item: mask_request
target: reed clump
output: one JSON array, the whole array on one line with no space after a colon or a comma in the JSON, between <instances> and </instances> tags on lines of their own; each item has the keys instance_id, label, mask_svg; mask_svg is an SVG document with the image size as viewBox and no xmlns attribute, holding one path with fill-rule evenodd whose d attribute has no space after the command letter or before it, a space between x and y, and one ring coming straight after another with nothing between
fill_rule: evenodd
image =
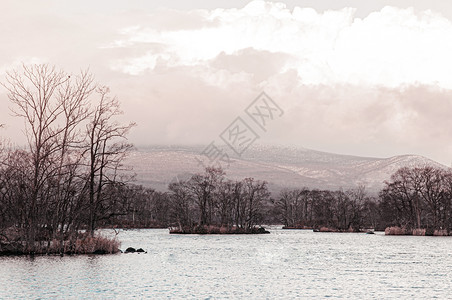
<instances>
[{"instance_id":1,"label":"reed clump","mask_svg":"<svg viewBox=\"0 0 452 300\"><path fill-rule=\"evenodd\" d=\"M115 238L109 238L98 235L99 236L91 236L87 234L82 234L76 238L64 240L60 240L54 239L50 241L42 242L36 242L32 251L26 249L24 242L10 242L0 241L0 255L25 255L29 254L38 255L61 255L66 254L70 255L79 254L113 254L119 252L120 242Z\"/></svg>"},{"instance_id":2,"label":"reed clump","mask_svg":"<svg viewBox=\"0 0 452 300\"><path fill-rule=\"evenodd\" d=\"M385 230L385 235L410 235L413 233L408 231L406 227L393 226L391 227L387 227Z\"/></svg>"},{"instance_id":3,"label":"reed clump","mask_svg":"<svg viewBox=\"0 0 452 300\"><path fill-rule=\"evenodd\" d=\"M426 229L423 229L419 228L417 229L413 229L412 231L412 235L415 236L425 236L426 234Z\"/></svg>"},{"instance_id":4,"label":"reed clump","mask_svg":"<svg viewBox=\"0 0 452 300\"><path fill-rule=\"evenodd\" d=\"M447 230L445 229L441 229L437 230L434 230L433 235L436 236L449 236L449 234Z\"/></svg>"}]
</instances>

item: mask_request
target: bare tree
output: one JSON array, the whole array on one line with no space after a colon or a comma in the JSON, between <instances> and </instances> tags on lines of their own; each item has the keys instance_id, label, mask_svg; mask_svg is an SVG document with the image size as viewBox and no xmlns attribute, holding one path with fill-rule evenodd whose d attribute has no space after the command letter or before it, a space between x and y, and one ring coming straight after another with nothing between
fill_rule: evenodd
<instances>
[{"instance_id":1,"label":"bare tree","mask_svg":"<svg viewBox=\"0 0 452 300\"><path fill-rule=\"evenodd\" d=\"M101 87L96 90L99 96L99 101L92 114L86 129L86 134L88 138L88 144L86 147L89 157L88 168L89 204L88 202L89 218L88 224L89 231L93 236L96 226L96 222L101 216L99 215L102 208L102 204L105 200L103 193L104 187L117 181L118 171L122 169L122 162L128 151L132 149L133 145L127 142L126 138L131 128L137 125L132 122L124 125L117 122L116 117L122 114L119 102L115 97L109 97L109 89L106 87Z\"/></svg>"},{"instance_id":2,"label":"bare tree","mask_svg":"<svg viewBox=\"0 0 452 300\"><path fill-rule=\"evenodd\" d=\"M246 203L244 195L244 185L242 181L236 181L233 183L232 190L232 203L234 207L234 213L233 211L235 225L238 227L244 228L245 226Z\"/></svg>"},{"instance_id":3,"label":"bare tree","mask_svg":"<svg viewBox=\"0 0 452 300\"><path fill-rule=\"evenodd\" d=\"M306 189L298 190L300 189L290 190L285 190L281 191L278 201L275 202L277 207L282 221L286 227L301 227L306 226L307 222L308 199L307 194L308 190Z\"/></svg>"},{"instance_id":4,"label":"bare tree","mask_svg":"<svg viewBox=\"0 0 452 300\"><path fill-rule=\"evenodd\" d=\"M244 178L244 196L246 203L246 220L245 224L246 228L250 229L257 225L262 217L262 208L263 202L269 200L270 194L267 188L267 182L264 181L254 180L254 178Z\"/></svg>"},{"instance_id":5,"label":"bare tree","mask_svg":"<svg viewBox=\"0 0 452 300\"><path fill-rule=\"evenodd\" d=\"M389 225L395 225L405 227L409 229L420 228L428 229L428 234L433 234L433 230L438 229L449 229L450 225L450 202L451 196L450 189L451 185L450 172L445 170L426 166L427 167L402 168L395 172L391 177L391 181L385 183L385 187L380 194L381 204L381 208L385 222Z\"/></svg>"},{"instance_id":6,"label":"bare tree","mask_svg":"<svg viewBox=\"0 0 452 300\"><path fill-rule=\"evenodd\" d=\"M445 193L444 190L444 184L445 172L440 169L436 169L432 167L423 167L425 168L415 170L419 173L422 187L419 191L419 196L426 204L430 213L428 217L428 227L438 229L439 227L441 211L445 208L441 208L442 201Z\"/></svg>"},{"instance_id":7,"label":"bare tree","mask_svg":"<svg viewBox=\"0 0 452 300\"><path fill-rule=\"evenodd\" d=\"M233 181L228 180L220 183L217 190L216 195L217 200L218 212L220 220L220 226L226 226L230 229L233 224L234 202L234 185L235 185Z\"/></svg>"},{"instance_id":8,"label":"bare tree","mask_svg":"<svg viewBox=\"0 0 452 300\"><path fill-rule=\"evenodd\" d=\"M363 228L365 221L364 212L364 208L365 204L368 199L368 197L365 190L365 186L361 185L356 188L346 191L349 201L349 210L350 208L349 216L349 220L348 229L352 229L355 231L359 231Z\"/></svg>"},{"instance_id":9,"label":"bare tree","mask_svg":"<svg viewBox=\"0 0 452 300\"><path fill-rule=\"evenodd\" d=\"M48 65L35 65L29 66L23 65L22 72L15 71L6 73L6 81L3 85L8 91L8 96L13 105L12 111L17 116L24 118L26 126L25 131L32 163L31 194L29 198L29 211L27 217L27 251L33 252L38 228L38 204L46 205L44 197L46 186L46 182L54 176L61 175L66 150L74 135L70 135L83 119L78 114L83 107L92 90L92 77L85 73L73 78L65 72ZM54 163L58 159L60 163Z\"/></svg>"},{"instance_id":10,"label":"bare tree","mask_svg":"<svg viewBox=\"0 0 452 300\"><path fill-rule=\"evenodd\" d=\"M31 194L31 187L30 183L32 182L31 161L31 157L28 152L21 150L2 152L2 162L0 170L0 200L1 220L0 224L3 229L8 227L17 225L20 231L24 231L29 215L30 207L28 201ZM25 237L20 236L20 240Z\"/></svg>"},{"instance_id":11,"label":"bare tree","mask_svg":"<svg viewBox=\"0 0 452 300\"><path fill-rule=\"evenodd\" d=\"M396 220L395 225L413 228L421 228L421 218L424 208L421 201L420 202L419 192L421 188L420 182L420 178L413 169L405 167L396 171L391 177L391 181L385 183L385 188L380 192L380 197L392 214L396 214L392 218Z\"/></svg>"},{"instance_id":12,"label":"bare tree","mask_svg":"<svg viewBox=\"0 0 452 300\"><path fill-rule=\"evenodd\" d=\"M206 169L204 174L196 174L192 176L188 183L192 194L199 209L199 226L212 224L213 216L215 212L216 204L215 194L219 185L222 181L225 173L221 168L210 168L206 168Z\"/></svg>"},{"instance_id":13,"label":"bare tree","mask_svg":"<svg viewBox=\"0 0 452 300\"><path fill-rule=\"evenodd\" d=\"M169 184L170 198L171 203L170 206L170 215L174 221L178 226L180 231L184 231L186 229L191 230L196 217L194 214L194 200L187 182L183 181L173 182L174 183Z\"/></svg>"}]
</instances>

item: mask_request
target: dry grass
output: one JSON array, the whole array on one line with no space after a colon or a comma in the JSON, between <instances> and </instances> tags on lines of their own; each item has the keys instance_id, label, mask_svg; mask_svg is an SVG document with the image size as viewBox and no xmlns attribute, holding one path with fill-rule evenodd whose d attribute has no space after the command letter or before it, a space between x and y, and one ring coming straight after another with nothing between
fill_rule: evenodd
<instances>
[{"instance_id":1,"label":"dry grass","mask_svg":"<svg viewBox=\"0 0 452 300\"><path fill-rule=\"evenodd\" d=\"M220 226L219 233L222 234L226 234L228 232L228 228L223 226L221 228Z\"/></svg>"},{"instance_id":2,"label":"dry grass","mask_svg":"<svg viewBox=\"0 0 452 300\"><path fill-rule=\"evenodd\" d=\"M319 232L337 232L338 230L327 227L320 227L319 230Z\"/></svg>"},{"instance_id":3,"label":"dry grass","mask_svg":"<svg viewBox=\"0 0 452 300\"><path fill-rule=\"evenodd\" d=\"M393 226L391 227L387 227L385 230L385 235L408 235L408 232L406 228L404 227Z\"/></svg>"},{"instance_id":4,"label":"dry grass","mask_svg":"<svg viewBox=\"0 0 452 300\"><path fill-rule=\"evenodd\" d=\"M46 254L50 255L55 254L111 254L119 252L120 242L115 239L111 239L100 236L96 236L92 237L83 235L82 237L75 240L64 241L61 246L61 241L55 239L49 242L36 242L32 253L39 255ZM15 255L30 254L30 252L25 250L24 246L20 243L0 243L0 255Z\"/></svg>"},{"instance_id":5,"label":"dry grass","mask_svg":"<svg viewBox=\"0 0 452 300\"><path fill-rule=\"evenodd\" d=\"M403 235L424 236L449 236L449 235L448 231L444 229L440 229L434 230L430 228L419 228L411 230L412 231L408 230L404 227L392 226L394 227L387 227L385 230L385 234L388 235Z\"/></svg>"},{"instance_id":6,"label":"dry grass","mask_svg":"<svg viewBox=\"0 0 452 300\"><path fill-rule=\"evenodd\" d=\"M412 235L415 236L425 236L426 234L426 229L422 229L418 228L419 229L413 229L412 231Z\"/></svg>"},{"instance_id":7,"label":"dry grass","mask_svg":"<svg viewBox=\"0 0 452 300\"><path fill-rule=\"evenodd\" d=\"M110 239L105 237L99 236L92 237L87 237L83 239L76 239L74 247L74 253L79 254L111 254L119 252L120 242L115 239Z\"/></svg>"},{"instance_id":8,"label":"dry grass","mask_svg":"<svg viewBox=\"0 0 452 300\"><path fill-rule=\"evenodd\" d=\"M292 226L283 226L282 229L295 229L310 230L315 229L311 226L301 225L296 225Z\"/></svg>"},{"instance_id":9,"label":"dry grass","mask_svg":"<svg viewBox=\"0 0 452 300\"><path fill-rule=\"evenodd\" d=\"M436 236L449 236L449 235L446 229L442 229L438 230L434 230L434 231L433 235Z\"/></svg>"}]
</instances>

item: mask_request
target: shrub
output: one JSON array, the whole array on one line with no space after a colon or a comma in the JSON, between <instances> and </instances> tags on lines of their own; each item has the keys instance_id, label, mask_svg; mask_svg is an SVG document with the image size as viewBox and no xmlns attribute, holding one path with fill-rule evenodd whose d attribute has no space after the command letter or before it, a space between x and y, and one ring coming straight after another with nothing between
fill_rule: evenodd
<instances>
[{"instance_id":1,"label":"shrub","mask_svg":"<svg viewBox=\"0 0 452 300\"><path fill-rule=\"evenodd\" d=\"M327 227L321 227L319 230L319 232L337 232L337 230Z\"/></svg>"}]
</instances>

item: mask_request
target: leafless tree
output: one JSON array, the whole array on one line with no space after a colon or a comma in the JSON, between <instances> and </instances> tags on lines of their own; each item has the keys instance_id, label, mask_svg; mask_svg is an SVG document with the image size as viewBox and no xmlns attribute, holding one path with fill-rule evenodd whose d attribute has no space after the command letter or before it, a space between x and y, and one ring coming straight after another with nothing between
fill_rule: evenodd
<instances>
[{"instance_id":1,"label":"leafless tree","mask_svg":"<svg viewBox=\"0 0 452 300\"><path fill-rule=\"evenodd\" d=\"M106 87L101 87L96 90L99 97L99 101L90 117L86 130L87 139L88 143L86 147L89 157L88 161L89 173L88 177L89 195L89 201L88 205L89 215L89 232L93 235L96 228L96 222L100 218L99 213L105 200L103 192L104 187L117 181L118 171L122 169L122 162L130 149L134 146L127 142L126 138L131 128L137 125L132 122L124 125L119 123L115 118L122 114L119 102L115 97L109 97L109 89Z\"/></svg>"},{"instance_id":2,"label":"leafless tree","mask_svg":"<svg viewBox=\"0 0 452 300\"><path fill-rule=\"evenodd\" d=\"M285 189L280 193L278 201L276 201L276 205L278 209L280 216L281 220L285 225L287 227L301 227L306 226L308 221L307 219L308 213L307 213L309 204L308 189L303 189L301 190L297 189L291 190Z\"/></svg>"},{"instance_id":3,"label":"leafless tree","mask_svg":"<svg viewBox=\"0 0 452 300\"><path fill-rule=\"evenodd\" d=\"M392 175L391 181L385 183L385 187L380 194L383 217L388 224L393 225L403 226L407 228L424 228L430 231L437 229L445 229L450 230L451 186L451 172L443 169L434 168L430 166L425 167L401 168Z\"/></svg>"},{"instance_id":4,"label":"leafless tree","mask_svg":"<svg viewBox=\"0 0 452 300\"><path fill-rule=\"evenodd\" d=\"M234 192L235 184L232 180L228 180L220 183L217 190L216 195L218 208L218 212L220 220L220 225L228 227L230 229L233 225L233 219L235 205L234 204Z\"/></svg>"},{"instance_id":5,"label":"leafless tree","mask_svg":"<svg viewBox=\"0 0 452 300\"><path fill-rule=\"evenodd\" d=\"M68 74L49 65L35 65L29 66L23 65L22 71L7 72L6 81L3 85L8 90L8 96L13 105L12 110L15 115L24 119L26 126L25 131L32 163L31 194L29 198L29 211L27 217L27 251L33 252L38 228L38 204L47 205L45 197L46 182L56 176L61 178L63 166L67 156L69 144L73 142L75 128L83 121L86 100L92 91L92 77L85 72L78 76L72 78Z\"/></svg>"},{"instance_id":6,"label":"leafless tree","mask_svg":"<svg viewBox=\"0 0 452 300\"><path fill-rule=\"evenodd\" d=\"M210 168L206 168L205 174L196 174L189 179L188 186L189 186L194 199L199 209L199 226L212 224L213 218L215 212L216 204L215 194L219 185L223 179L224 175L224 171L219 168L212 168L208 167Z\"/></svg>"},{"instance_id":7,"label":"leafless tree","mask_svg":"<svg viewBox=\"0 0 452 300\"><path fill-rule=\"evenodd\" d=\"M267 186L267 182L263 181L256 180L253 178L245 178L243 186L244 198L246 202L245 227L249 229L253 227L259 223L262 217L262 206L264 201L268 201L270 196Z\"/></svg>"},{"instance_id":8,"label":"leafless tree","mask_svg":"<svg viewBox=\"0 0 452 300\"><path fill-rule=\"evenodd\" d=\"M170 214L171 217L178 226L180 231L186 229L190 230L192 227L195 219L194 210L194 200L191 193L190 188L186 181L180 181L169 184L168 188L170 192L170 202L171 200L170 209L171 213Z\"/></svg>"}]
</instances>

